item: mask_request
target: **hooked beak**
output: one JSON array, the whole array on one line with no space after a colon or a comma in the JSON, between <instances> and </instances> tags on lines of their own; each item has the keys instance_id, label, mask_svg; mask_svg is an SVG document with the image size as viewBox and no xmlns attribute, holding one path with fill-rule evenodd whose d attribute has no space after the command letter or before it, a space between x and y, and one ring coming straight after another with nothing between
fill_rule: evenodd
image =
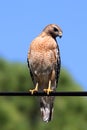
<instances>
[{"instance_id":1,"label":"hooked beak","mask_svg":"<svg viewBox=\"0 0 87 130\"><path fill-rule=\"evenodd\" d=\"M61 39L62 35L62 32L59 32L59 36Z\"/></svg>"}]
</instances>

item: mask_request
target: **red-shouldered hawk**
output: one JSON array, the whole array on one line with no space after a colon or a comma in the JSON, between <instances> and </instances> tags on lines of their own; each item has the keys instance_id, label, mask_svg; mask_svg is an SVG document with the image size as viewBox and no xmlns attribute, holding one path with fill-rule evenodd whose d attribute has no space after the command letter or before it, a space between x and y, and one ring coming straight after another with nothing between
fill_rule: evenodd
<instances>
[{"instance_id":1,"label":"red-shouldered hawk","mask_svg":"<svg viewBox=\"0 0 87 130\"><path fill-rule=\"evenodd\" d=\"M34 39L31 43L30 48L28 52L28 57L27 59L29 68L33 83L34 83L35 89L29 91L33 94L36 91L45 91L49 95L49 92L54 91L55 91L58 83L58 80L60 71L60 67L61 63L60 56L59 46L58 46L56 38L57 36L61 38L62 36L62 31L60 27L58 25L54 24L48 24L50 25L46 26L39 36ZM45 121L47 122L51 120L53 111L54 96L42 96L40 98L40 109L43 121Z\"/></svg>"}]
</instances>

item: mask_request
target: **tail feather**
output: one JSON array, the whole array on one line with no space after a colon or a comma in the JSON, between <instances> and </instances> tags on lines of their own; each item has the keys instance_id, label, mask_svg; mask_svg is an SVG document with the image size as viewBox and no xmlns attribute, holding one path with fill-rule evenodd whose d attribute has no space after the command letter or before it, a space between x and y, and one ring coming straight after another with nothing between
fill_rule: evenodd
<instances>
[{"instance_id":1,"label":"tail feather","mask_svg":"<svg viewBox=\"0 0 87 130\"><path fill-rule=\"evenodd\" d=\"M43 96L45 97L41 97L40 100L40 108L42 119L43 121L48 122L52 120L53 114L53 105L54 97L52 96Z\"/></svg>"}]
</instances>

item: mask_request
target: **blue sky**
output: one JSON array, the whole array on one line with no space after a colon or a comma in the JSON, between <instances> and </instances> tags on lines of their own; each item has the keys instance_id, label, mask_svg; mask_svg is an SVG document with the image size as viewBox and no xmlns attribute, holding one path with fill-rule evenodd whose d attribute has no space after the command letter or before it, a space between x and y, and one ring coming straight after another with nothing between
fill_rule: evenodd
<instances>
[{"instance_id":1,"label":"blue sky","mask_svg":"<svg viewBox=\"0 0 87 130\"><path fill-rule=\"evenodd\" d=\"M38 1L32 0L33 1L25 0L2 0L4 1L0 1L0 57L4 57L6 59L10 61L15 61L26 62L28 48L30 43L42 30L47 24L54 23L58 24L62 29L63 31L63 36L61 39L57 39L60 47L62 63L62 66L66 67L70 72L76 81L82 85L84 90L87 90L87 67L87 17L87 0L81 0L83 1L77 0L52 0L54 1L48 0L43 0L45 1L37 0Z\"/></svg>"}]
</instances>

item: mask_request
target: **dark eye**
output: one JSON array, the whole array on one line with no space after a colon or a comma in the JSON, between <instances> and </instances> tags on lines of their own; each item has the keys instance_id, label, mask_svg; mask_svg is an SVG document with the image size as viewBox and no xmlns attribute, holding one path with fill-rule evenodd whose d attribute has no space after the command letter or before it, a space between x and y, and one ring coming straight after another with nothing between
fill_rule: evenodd
<instances>
[{"instance_id":1,"label":"dark eye","mask_svg":"<svg viewBox=\"0 0 87 130\"><path fill-rule=\"evenodd\" d=\"M58 30L55 26L54 28L54 31L57 32L58 32Z\"/></svg>"}]
</instances>

